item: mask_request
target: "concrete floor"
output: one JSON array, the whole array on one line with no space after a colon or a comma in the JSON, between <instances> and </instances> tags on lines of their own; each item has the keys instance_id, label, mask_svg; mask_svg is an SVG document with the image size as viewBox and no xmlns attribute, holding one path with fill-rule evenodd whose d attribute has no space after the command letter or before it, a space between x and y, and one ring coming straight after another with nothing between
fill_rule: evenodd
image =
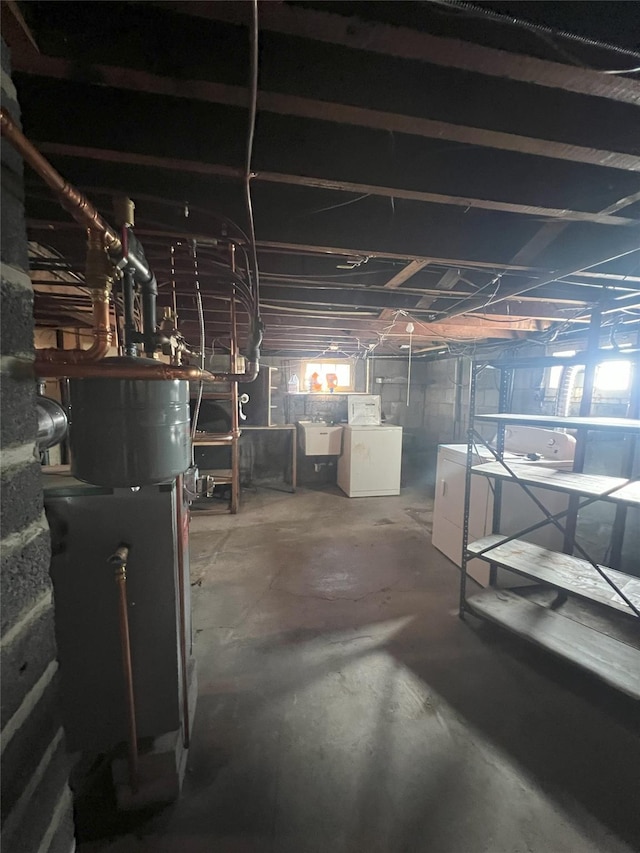
<instances>
[{"instance_id":1,"label":"concrete floor","mask_svg":"<svg viewBox=\"0 0 640 853\"><path fill-rule=\"evenodd\" d=\"M457 619L458 571L430 545L430 503L420 492L408 490L399 498L346 499L334 488L317 491L245 493L241 515L194 519L191 542L199 701L183 798L174 806L105 848L118 853L503 853L616 853L640 848L640 743L636 705L571 667L484 623Z\"/></svg>"}]
</instances>

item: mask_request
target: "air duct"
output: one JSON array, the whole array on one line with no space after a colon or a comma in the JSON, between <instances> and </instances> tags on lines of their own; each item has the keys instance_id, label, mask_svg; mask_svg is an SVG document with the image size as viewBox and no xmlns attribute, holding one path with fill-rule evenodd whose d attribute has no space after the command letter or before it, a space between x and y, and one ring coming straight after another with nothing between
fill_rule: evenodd
<instances>
[{"instance_id":1,"label":"air duct","mask_svg":"<svg viewBox=\"0 0 640 853\"><path fill-rule=\"evenodd\" d=\"M36 400L37 428L36 444L39 452L44 451L60 443L66 436L68 424L66 412L58 402L48 397L38 396Z\"/></svg>"}]
</instances>

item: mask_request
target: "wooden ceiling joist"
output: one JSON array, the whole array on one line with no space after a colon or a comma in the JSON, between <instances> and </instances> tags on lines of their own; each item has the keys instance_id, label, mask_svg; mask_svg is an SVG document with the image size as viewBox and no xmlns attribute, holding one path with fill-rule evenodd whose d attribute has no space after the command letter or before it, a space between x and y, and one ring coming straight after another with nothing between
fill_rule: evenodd
<instances>
[{"instance_id":1,"label":"wooden ceiling joist","mask_svg":"<svg viewBox=\"0 0 640 853\"><path fill-rule=\"evenodd\" d=\"M545 207L469 197L464 197L351 182L259 170L254 172L253 180L260 182L295 186L344 192L361 195L368 195L461 207L466 210L473 209L497 211L567 221L593 222L599 224L617 226L638 225L637 220L604 213ZM217 178L244 180L243 170L226 165L141 154L137 153L43 141L37 144L42 153L51 155L141 166L151 168L205 175Z\"/></svg>"},{"instance_id":2,"label":"wooden ceiling joist","mask_svg":"<svg viewBox=\"0 0 640 853\"><path fill-rule=\"evenodd\" d=\"M605 150L492 130L388 112L344 104L334 103L281 93L260 91L258 95L258 110L329 122L354 125L373 129L451 141L476 146L480 146L628 171L640 171L640 155ZM180 80L164 77L133 69L104 65L93 65L85 70L85 78L97 84L121 89L176 97L247 108L249 103L249 92L244 87L203 80ZM26 57L17 57L14 63L16 69L26 73L67 80L74 80L74 64L70 61L47 56L33 55Z\"/></svg>"},{"instance_id":3,"label":"wooden ceiling joist","mask_svg":"<svg viewBox=\"0 0 640 853\"><path fill-rule=\"evenodd\" d=\"M259 23L263 30L340 45L355 50L362 50L500 78L631 104L640 105L640 82L634 79L606 75L594 70L536 58L403 27L367 21L354 17L295 7L289 4L269 2L261 4ZM234 24L247 25L250 13L249 4L224 2L206 3L188 1L158 3L180 13Z\"/></svg>"}]
</instances>

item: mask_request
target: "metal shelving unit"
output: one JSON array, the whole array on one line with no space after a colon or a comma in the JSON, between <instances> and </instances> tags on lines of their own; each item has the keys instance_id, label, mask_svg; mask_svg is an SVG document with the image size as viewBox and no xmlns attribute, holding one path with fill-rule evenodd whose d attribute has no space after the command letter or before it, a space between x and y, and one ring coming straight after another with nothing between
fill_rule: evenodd
<instances>
[{"instance_id":1,"label":"metal shelving unit","mask_svg":"<svg viewBox=\"0 0 640 853\"><path fill-rule=\"evenodd\" d=\"M615 688L640 700L640 578L597 563L576 540L577 517L582 508L601 500L616 505L616 521L613 525L610 554L621 555L626 507L640 507L640 482L633 475L634 449L640 434L640 419L589 417L596 365L612 356L592 349L565 362L585 364L585 383L579 418L508 412L514 370L563 363L562 359L549 358L473 364L471 375L460 602L460 616L470 613L493 622L587 670ZM576 444L573 473L522 462L506 462L504 457L505 429L509 424L576 430ZM584 473L587 439L592 431L604 431L626 437L622 477ZM507 536L499 530L503 482L517 483L544 514L544 519ZM494 497L492 534L470 543L469 528L471 484L474 475L492 478ZM498 414L475 414L477 376L488 366L500 371ZM554 524L564 535L563 553L547 550L522 538L545 524ZM537 584L549 593L543 600L524 593L532 587L508 590L497 587L497 568L508 570ZM478 558L490 563L490 587L467 597L467 562ZM569 495L568 509L554 514L547 510L531 488L559 491ZM495 462L473 465L476 445L485 445L495 457ZM478 424L496 424L495 447L491 447L478 430ZM577 608L566 614L571 601L586 602L593 618L576 617ZM634 362L638 381L638 356L625 356Z\"/></svg>"}]
</instances>

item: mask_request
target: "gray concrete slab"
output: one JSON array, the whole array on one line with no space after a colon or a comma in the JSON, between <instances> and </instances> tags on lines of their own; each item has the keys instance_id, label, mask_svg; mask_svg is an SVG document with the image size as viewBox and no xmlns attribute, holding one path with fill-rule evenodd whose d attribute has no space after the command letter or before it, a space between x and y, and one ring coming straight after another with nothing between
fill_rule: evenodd
<instances>
[{"instance_id":1,"label":"gray concrete slab","mask_svg":"<svg viewBox=\"0 0 640 853\"><path fill-rule=\"evenodd\" d=\"M191 537L199 701L183 798L164 813L109 845L81 844L82 853L106 849L114 853L441 853L625 853L640 847L640 746L636 705L585 675L485 623L457 618L458 570L431 546L428 499L412 490L397 498L348 499L332 488L289 495L273 492L245 493L241 515L195 519Z\"/></svg>"}]
</instances>

